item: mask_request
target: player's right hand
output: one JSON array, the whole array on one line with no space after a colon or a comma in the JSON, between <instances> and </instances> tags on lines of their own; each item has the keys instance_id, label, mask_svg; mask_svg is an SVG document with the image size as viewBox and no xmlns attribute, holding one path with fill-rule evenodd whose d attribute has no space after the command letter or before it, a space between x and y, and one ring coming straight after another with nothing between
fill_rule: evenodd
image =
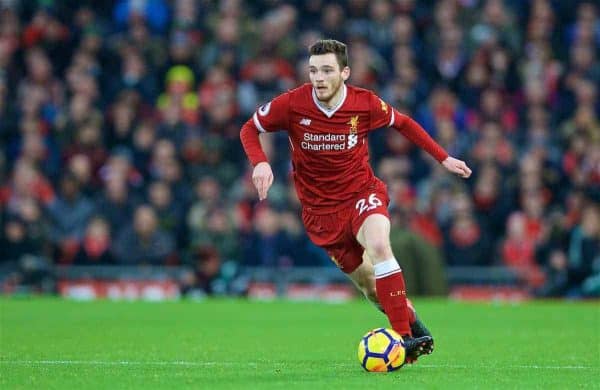
<instances>
[{"instance_id":1,"label":"player's right hand","mask_svg":"<svg viewBox=\"0 0 600 390\"><path fill-rule=\"evenodd\" d=\"M272 170L270 164L267 162L259 162L254 168L252 176L252 181L258 192L259 200L261 201L267 198L268 191L272 184L274 179Z\"/></svg>"}]
</instances>

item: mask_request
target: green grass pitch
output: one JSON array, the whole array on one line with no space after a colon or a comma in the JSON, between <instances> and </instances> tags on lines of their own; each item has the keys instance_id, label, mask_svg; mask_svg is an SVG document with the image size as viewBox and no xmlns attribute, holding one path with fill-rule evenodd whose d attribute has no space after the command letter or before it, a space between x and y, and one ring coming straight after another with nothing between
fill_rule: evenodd
<instances>
[{"instance_id":1,"label":"green grass pitch","mask_svg":"<svg viewBox=\"0 0 600 390\"><path fill-rule=\"evenodd\" d=\"M600 307L599 303L539 302L516 304L479 304L437 300L416 300L417 309L434 334L437 348L433 355L420 358L419 363L392 373L365 373L357 361L356 350L360 338L367 330L388 324L386 318L365 301L337 304L280 301L272 302L256 302L241 300L209 300L198 302L78 302L56 299L24 298L2 298L0 302L0 388L63 389L115 388L296 389L498 388L502 389L525 388L600 388Z\"/></svg>"}]
</instances>

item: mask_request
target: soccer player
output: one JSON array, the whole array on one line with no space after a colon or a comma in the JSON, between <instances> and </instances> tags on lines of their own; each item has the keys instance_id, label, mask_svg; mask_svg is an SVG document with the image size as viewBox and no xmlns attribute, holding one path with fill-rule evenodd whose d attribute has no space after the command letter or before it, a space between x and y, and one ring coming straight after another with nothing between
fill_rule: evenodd
<instances>
[{"instance_id":1,"label":"soccer player","mask_svg":"<svg viewBox=\"0 0 600 390\"><path fill-rule=\"evenodd\" d=\"M389 201L386 185L375 176L369 162L367 137L370 131L384 127L393 127L432 156L450 172L467 179L472 173L466 163L448 155L415 121L390 106L371 91L345 84L350 75L346 45L336 40L319 40L309 48L309 74L311 82L282 94L260 107L242 127L240 137L245 151L254 168L252 178L260 200L265 200L274 178L271 167L259 142L259 133L287 130L292 157L294 182L302 207L302 220L311 240L326 251L339 268L348 275L358 288L386 314L392 327L405 339L408 362L414 362L419 356L433 352L433 337L417 317L407 297L402 271L390 247L390 222L387 208Z\"/></svg>"}]
</instances>

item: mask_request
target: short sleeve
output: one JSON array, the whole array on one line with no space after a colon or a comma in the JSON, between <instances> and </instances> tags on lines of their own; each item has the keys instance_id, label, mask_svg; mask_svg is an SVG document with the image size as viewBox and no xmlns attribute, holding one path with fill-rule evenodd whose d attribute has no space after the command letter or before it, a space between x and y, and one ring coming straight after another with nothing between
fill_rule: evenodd
<instances>
[{"instance_id":1,"label":"short sleeve","mask_svg":"<svg viewBox=\"0 0 600 390\"><path fill-rule=\"evenodd\" d=\"M390 127L394 124L395 116L393 108L380 98L376 95L374 93L370 93L370 119L371 129L376 129L386 127Z\"/></svg>"},{"instance_id":2,"label":"short sleeve","mask_svg":"<svg viewBox=\"0 0 600 390\"><path fill-rule=\"evenodd\" d=\"M253 122L260 132L272 132L280 130L288 130L290 94L289 93L285 93L278 96L271 101L259 107L252 117Z\"/></svg>"}]
</instances>

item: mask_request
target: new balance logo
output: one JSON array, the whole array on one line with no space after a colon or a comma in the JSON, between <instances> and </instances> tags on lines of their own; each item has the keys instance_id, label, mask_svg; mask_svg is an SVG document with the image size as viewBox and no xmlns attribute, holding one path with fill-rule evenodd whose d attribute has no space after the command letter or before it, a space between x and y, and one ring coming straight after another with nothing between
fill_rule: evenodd
<instances>
[{"instance_id":1,"label":"new balance logo","mask_svg":"<svg viewBox=\"0 0 600 390\"><path fill-rule=\"evenodd\" d=\"M300 125L309 126L311 123L311 119L306 118L302 118L300 121Z\"/></svg>"}]
</instances>

